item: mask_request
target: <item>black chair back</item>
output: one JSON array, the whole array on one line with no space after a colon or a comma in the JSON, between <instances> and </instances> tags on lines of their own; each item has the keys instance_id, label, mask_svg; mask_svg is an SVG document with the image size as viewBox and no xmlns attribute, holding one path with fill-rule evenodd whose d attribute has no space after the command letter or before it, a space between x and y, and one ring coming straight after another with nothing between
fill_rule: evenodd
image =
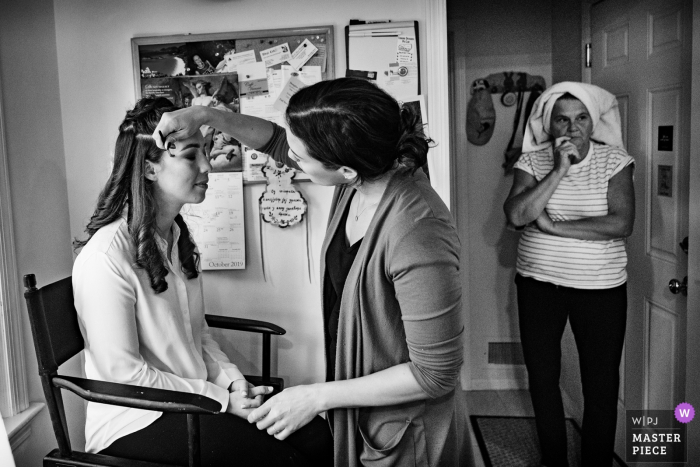
<instances>
[{"instance_id":1,"label":"black chair back","mask_svg":"<svg viewBox=\"0 0 700 467\"><path fill-rule=\"evenodd\" d=\"M64 456L70 456L71 448L61 390L52 384L52 378L56 375L59 366L83 349L84 343L79 328L73 298L72 277L66 278L38 289L36 287L36 279L33 273L24 276L25 295L42 385L60 454Z\"/></svg>"},{"instance_id":2,"label":"black chair back","mask_svg":"<svg viewBox=\"0 0 700 467\"><path fill-rule=\"evenodd\" d=\"M39 365L40 374L57 372L59 366L84 349L84 342L79 328L76 310L74 306L72 281L71 276L38 289L36 287L36 278L32 273L24 277L26 290L25 294L32 331L35 337L34 341Z\"/></svg>"}]
</instances>

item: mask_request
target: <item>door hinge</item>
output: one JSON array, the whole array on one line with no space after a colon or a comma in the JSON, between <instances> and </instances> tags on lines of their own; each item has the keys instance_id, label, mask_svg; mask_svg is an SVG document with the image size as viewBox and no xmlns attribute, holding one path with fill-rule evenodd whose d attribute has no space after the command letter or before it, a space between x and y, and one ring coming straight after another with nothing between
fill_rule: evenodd
<instances>
[{"instance_id":1,"label":"door hinge","mask_svg":"<svg viewBox=\"0 0 700 467\"><path fill-rule=\"evenodd\" d=\"M586 43L585 46L585 67L587 68L591 68L592 64L591 59L591 52L592 44L590 43Z\"/></svg>"}]
</instances>

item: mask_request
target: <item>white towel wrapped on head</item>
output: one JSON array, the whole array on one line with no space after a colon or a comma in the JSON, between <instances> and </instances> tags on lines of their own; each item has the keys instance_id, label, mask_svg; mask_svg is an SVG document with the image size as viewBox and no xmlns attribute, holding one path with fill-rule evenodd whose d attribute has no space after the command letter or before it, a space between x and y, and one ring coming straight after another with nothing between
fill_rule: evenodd
<instances>
[{"instance_id":1,"label":"white towel wrapped on head","mask_svg":"<svg viewBox=\"0 0 700 467\"><path fill-rule=\"evenodd\" d=\"M535 103L529 117L524 136L522 153L545 149L552 144L553 139L549 131L552 110L557 99L568 92L582 102L586 107L592 119L593 129L591 140L611 146L624 149L622 138L619 109L616 97L609 92L595 85L577 82L560 82L545 90Z\"/></svg>"}]
</instances>

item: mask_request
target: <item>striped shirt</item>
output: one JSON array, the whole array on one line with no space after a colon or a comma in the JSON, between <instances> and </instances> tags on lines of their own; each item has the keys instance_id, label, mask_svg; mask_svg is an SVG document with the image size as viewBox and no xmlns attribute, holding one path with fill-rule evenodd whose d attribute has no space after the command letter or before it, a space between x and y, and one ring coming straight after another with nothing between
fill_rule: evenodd
<instances>
[{"instance_id":1,"label":"striped shirt","mask_svg":"<svg viewBox=\"0 0 700 467\"><path fill-rule=\"evenodd\" d=\"M540 231L533 223L525 228L518 246L517 270L520 275L559 285L581 289L603 289L615 287L624 283L627 278L626 268L627 258L624 239L604 240L584 240L554 236ZM634 163L634 159L623 150L591 141L588 156L578 164L572 165L567 174L561 181L546 206L546 211L554 222L569 221L589 217L604 216L608 214L607 192L609 180L627 166ZM532 175L539 183L553 168L552 147L544 150L526 153L521 156L514 167Z\"/></svg>"}]
</instances>

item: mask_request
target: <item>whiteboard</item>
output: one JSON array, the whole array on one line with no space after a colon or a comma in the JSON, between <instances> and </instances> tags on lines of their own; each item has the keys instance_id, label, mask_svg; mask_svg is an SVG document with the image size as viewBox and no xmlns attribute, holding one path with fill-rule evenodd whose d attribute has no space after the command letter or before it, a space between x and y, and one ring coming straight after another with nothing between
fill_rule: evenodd
<instances>
[{"instance_id":1,"label":"whiteboard","mask_svg":"<svg viewBox=\"0 0 700 467\"><path fill-rule=\"evenodd\" d=\"M345 76L355 76L364 75L398 100L415 96L420 94L420 62L418 42L418 25L417 21L353 25L346 26L346 56L348 72Z\"/></svg>"}]
</instances>

